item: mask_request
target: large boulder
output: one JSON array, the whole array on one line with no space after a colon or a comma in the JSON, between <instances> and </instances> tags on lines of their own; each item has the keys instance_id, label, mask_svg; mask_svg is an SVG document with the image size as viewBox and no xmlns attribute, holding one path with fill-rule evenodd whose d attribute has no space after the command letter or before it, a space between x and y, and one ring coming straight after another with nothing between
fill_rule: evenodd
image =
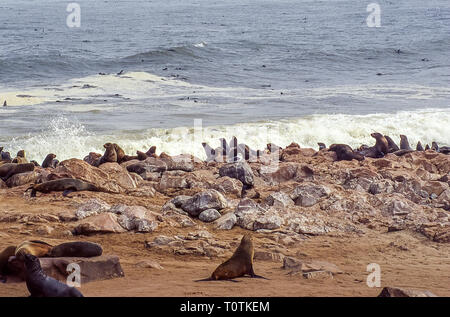
<instances>
[{"instance_id":1,"label":"large boulder","mask_svg":"<svg viewBox=\"0 0 450 317\"><path fill-rule=\"evenodd\" d=\"M311 183L306 183L300 185L295 188L291 194L291 199L295 201L295 204L305 207L309 207L314 205L319 202L321 198L329 196L331 192L329 188L323 185L319 185Z\"/></svg>"},{"instance_id":2,"label":"large boulder","mask_svg":"<svg viewBox=\"0 0 450 317\"><path fill-rule=\"evenodd\" d=\"M222 230L231 230L234 226L236 223L237 219L236 215L232 212L231 212L224 215L218 219L216 220L215 225L216 228Z\"/></svg>"},{"instance_id":3,"label":"large boulder","mask_svg":"<svg viewBox=\"0 0 450 317\"><path fill-rule=\"evenodd\" d=\"M12 176L6 181L6 185L9 187L13 187L20 186L31 183L35 183L35 182L39 176L39 174L35 171L30 171L32 172L27 172L16 174Z\"/></svg>"},{"instance_id":4,"label":"large boulder","mask_svg":"<svg viewBox=\"0 0 450 317\"><path fill-rule=\"evenodd\" d=\"M95 216L89 217L81 221L74 229L74 233L80 235L87 235L103 233L121 233L127 231L119 224L117 215L110 212L106 212Z\"/></svg>"},{"instance_id":5,"label":"large boulder","mask_svg":"<svg viewBox=\"0 0 450 317\"><path fill-rule=\"evenodd\" d=\"M213 189L211 189L198 193L191 198L187 200L182 204L181 208L192 216L198 216L202 211L213 208L213 209L220 210L227 207L227 202L225 198L222 194L217 191Z\"/></svg>"},{"instance_id":6,"label":"large boulder","mask_svg":"<svg viewBox=\"0 0 450 317\"><path fill-rule=\"evenodd\" d=\"M249 165L245 162L237 162L233 163L226 164L219 169L219 173L222 178L226 176L240 180L246 187L252 187L254 184L254 176L252 171Z\"/></svg>"}]
</instances>

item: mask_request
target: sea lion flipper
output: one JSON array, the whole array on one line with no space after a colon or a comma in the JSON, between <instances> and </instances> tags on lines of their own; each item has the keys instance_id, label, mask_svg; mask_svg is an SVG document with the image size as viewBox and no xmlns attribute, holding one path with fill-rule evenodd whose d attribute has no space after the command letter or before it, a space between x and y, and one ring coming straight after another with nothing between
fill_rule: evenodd
<instances>
[{"instance_id":1,"label":"sea lion flipper","mask_svg":"<svg viewBox=\"0 0 450 317\"><path fill-rule=\"evenodd\" d=\"M259 278L267 280L271 280L267 278L260 275L253 274L252 276L251 274L251 278Z\"/></svg>"},{"instance_id":2,"label":"sea lion flipper","mask_svg":"<svg viewBox=\"0 0 450 317\"><path fill-rule=\"evenodd\" d=\"M210 281L214 280L210 277L208 278L197 280L193 281L195 282L208 281Z\"/></svg>"}]
</instances>

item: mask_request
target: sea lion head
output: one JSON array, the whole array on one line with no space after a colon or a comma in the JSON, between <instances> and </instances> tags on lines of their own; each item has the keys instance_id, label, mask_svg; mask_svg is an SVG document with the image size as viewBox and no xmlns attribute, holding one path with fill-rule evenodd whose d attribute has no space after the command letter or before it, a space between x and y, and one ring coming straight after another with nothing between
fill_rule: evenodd
<instances>
[{"instance_id":1,"label":"sea lion head","mask_svg":"<svg viewBox=\"0 0 450 317\"><path fill-rule=\"evenodd\" d=\"M25 158L25 151L23 150L19 150L21 151L18 151L16 156L19 157Z\"/></svg>"},{"instance_id":2,"label":"sea lion head","mask_svg":"<svg viewBox=\"0 0 450 317\"><path fill-rule=\"evenodd\" d=\"M31 254L25 254L24 257L24 261L27 272L33 272L40 271L41 269L41 267L39 259L35 256Z\"/></svg>"},{"instance_id":3,"label":"sea lion head","mask_svg":"<svg viewBox=\"0 0 450 317\"><path fill-rule=\"evenodd\" d=\"M111 147L112 145L113 147L113 144L108 142L109 143L106 143L102 146L106 149L107 149Z\"/></svg>"},{"instance_id":4,"label":"sea lion head","mask_svg":"<svg viewBox=\"0 0 450 317\"><path fill-rule=\"evenodd\" d=\"M241 244L251 244L252 242L252 235L250 233L246 233L246 235L245 233L241 240Z\"/></svg>"}]
</instances>

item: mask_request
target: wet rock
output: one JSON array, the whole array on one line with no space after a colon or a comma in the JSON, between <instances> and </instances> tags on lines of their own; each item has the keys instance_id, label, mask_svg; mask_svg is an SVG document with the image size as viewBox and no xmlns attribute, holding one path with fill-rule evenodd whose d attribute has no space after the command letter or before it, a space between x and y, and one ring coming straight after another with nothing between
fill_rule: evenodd
<instances>
[{"instance_id":1,"label":"wet rock","mask_svg":"<svg viewBox=\"0 0 450 317\"><path fill-rule=\"evenodd\" d=\"M254 185L254 176L252 171L249 165L245 162L237 162L233 163L226 164L219 169L219 173L221 177L227 176L233 178L237 179L242 182L244 186L251 187Z\"/></svg>"},{"instance_id":2,"label":"wet rock","mask_svg":"<svg viewBox=\"0 0 450 317\"><path fill-rule=\"evenodd\" d=\"M212 222L220 218L221 214L215 209L209 209L202 211L199 215L199 219L204 222Z\"/></svg>"},{"instance_id":3,"label":"wet rock","mask_svg":"<svg viewBox=\"0 0 450 317\"><path fill-rule=\"evenodd\" d=\"M184 211L188 212L192 216L197 216L203 211L209 209L213 209L220 210L227 207L227 202L223 195L214 189L211 189L198 193L191 198L184 202L181 207Z\"/></svg>"},{"instance_id":4,"label":"wet rock","mask_svg":"<svg viewBox=\"0 0 450 317\"><path fill-rule=\"evenodd\" d=\"M391 287L384 287L380 294L379 293L378 297L437 297L436 295L427 290L420 290L410 289Z\"/></svg>"}]
</instances>

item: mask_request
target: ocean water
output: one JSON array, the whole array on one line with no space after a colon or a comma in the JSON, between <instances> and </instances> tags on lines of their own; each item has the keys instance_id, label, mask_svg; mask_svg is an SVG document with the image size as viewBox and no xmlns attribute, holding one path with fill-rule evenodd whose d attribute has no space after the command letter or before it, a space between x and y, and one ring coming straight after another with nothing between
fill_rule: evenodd
<instances>
[{"instance_id":1,"label":"ocean water","mask_svg":"<svg viewBox=\"0 0 450 317\"><path fill-rule=\"evenodd\" d=\"M72 157L82 158L90 151L102 152L104 142L118 142L129 155L154 145L169 154L190 153L205 158L201 142L219 146L218 138L236 136L254 148L263 148L269 141L284 146L294 141L303 146L317 147L317 143L373 144L370 133L376 131L390 135L397 141L399 134L406 134L412 142L450 144L450 1L389 0L377 1L381 9L381 28L369 28L366 23L368 2L351 0L226 0L143 0L71 1L49 0L0 0L0 106L7 100L8 107L0 107L0 145L12 153L24 148L30 159L42 160L48 152L55 153L60 160ZM75 1L81 6L81 28L71 28L66 25L67 5Z\"/></svg>"}]
</instances>

